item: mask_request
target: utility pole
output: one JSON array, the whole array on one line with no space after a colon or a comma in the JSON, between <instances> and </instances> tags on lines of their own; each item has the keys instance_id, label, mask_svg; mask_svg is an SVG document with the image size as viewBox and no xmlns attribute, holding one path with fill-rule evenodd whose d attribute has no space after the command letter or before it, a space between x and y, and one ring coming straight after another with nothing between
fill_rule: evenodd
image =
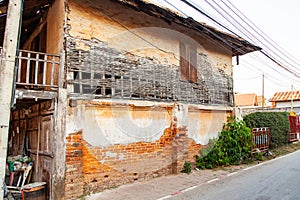
<instances>
[{"instance_id":1,"label":"utility pole","mask_svg":"<svg viewBox=\"0 0 300 200\"><path fill-rule=\"evenodd\" d=\"M264 74L262 74L262 110L264 110L264 105L265 101L264 98L265 100L264 95Z\"/></svg>"},{"instance_id":2,"label":"utility pole","mask_svg":"<svg viewBox=\"0 0 300 200\"><path fill-rule=\"evenodd\" d=\"M15 64L16 56L18 45L20 24L22 11L22 0L9 0L4 39L3 43L2 58L0 61L0 118L0 199L3 199L4 191L3 185L5 180L6 159L7 155L7 146L9 127L10 116L12 95L13 88L15 75Z\"/></svg>"}]
</instances>

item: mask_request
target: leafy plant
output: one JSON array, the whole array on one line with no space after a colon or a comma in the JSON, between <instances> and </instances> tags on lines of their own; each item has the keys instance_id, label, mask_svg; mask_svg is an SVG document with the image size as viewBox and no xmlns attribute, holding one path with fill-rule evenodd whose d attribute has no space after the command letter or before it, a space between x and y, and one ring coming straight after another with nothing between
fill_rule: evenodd
<instances>
[{"instance_id":1,"label":"leafy plant","mask_svg":"<svg viewBox=\"0 0 300 200\"><path fill-rule=\"evenodd\" d=\"M233 118L228 118L227 123L223 127L223 129L219 136L219 138L217 139L210 140L210 147L204 150L200 151L200 155L195 155L196 163L196 167L200 169L208 168L209 169L218 166L227 166L233 164L240 164L244 160L249 159L251 151L251 147L253 146L251 129L246 126L245 122L241 120L237 120Z\"/></svg>"},{"instance_id":2,"label":"leafy plant","mask_svg":"<svg viewBox=\"0 0 300 200\"><path fill-rule=\"evenodd\" d=\"M257 152L253 154L254 159L259 160L257 161L262 161L263 159L263 153L259 152Z\"/></svg>"},{"instance_id":3,"label":"leafy plant","mask_svg":"<svg viewBox=\"0 0 300 200\"><path fill-rule=\"evenodd\" d=\"M247 126L251 128L268 127L270 128L270 148L273 149L288 143L289 124L288 117L289 113L287 112L255 112L257 113L252 113L248 115L244 116L244 120Z\"/></svg>"},{"instance_id":4,"label":"leafy plant","mask_svg":"<svg viewBox=\"0 0 300 200\"><path fill-rule=\"evenodd\" d=\"M184 165L184 169L181 171L184 173L188 173L189 174L190 173L192 168L192 164L189 162L185 162Z\"/></svg>"}]
</instances>

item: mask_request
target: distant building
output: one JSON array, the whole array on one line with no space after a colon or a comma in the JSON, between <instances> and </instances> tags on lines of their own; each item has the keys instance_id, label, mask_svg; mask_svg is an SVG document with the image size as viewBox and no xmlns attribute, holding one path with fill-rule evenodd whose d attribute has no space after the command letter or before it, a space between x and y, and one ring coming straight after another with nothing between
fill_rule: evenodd
<instances>
[{"instance_id":1,"label":"distant building","mask_svg":"<svg viewBox=\"0 0 300 200\"><path fill-rule=\"evenodd\" d=\"M291 108L292 105L294 109L295 108L299 108L300 110L300 91L294 91L292 92L276 92L272 98L271 97L270 102L272 102L272 107L275 108Z\"/></svg>"},{"instance_id":2,"label":"distant building","mask_svg":"<svg viewBox=\"0 0 300 200\"><path fill-rule=\"evenodd\" d=\"M263 104L265 108L266 106L266 98L262 98L264 97L261 95L259 96L257 96L257 105L261 107Z\"/></svg>"},{"instance_id":3,"label":"distant building","mask_svg":"<svg viewBox=\"0 0 300 200\"><path fill-rule=\"evenodd\" d=\"M254 93L250 93L248 94L236 94L234 95L235 99L235 105L238 107L249 107L258 106L262 106L262 104L263 102L265 107L266 106L266 102L265 98L264 101L262 96L259 96Z\"/></svg>"}]
</instances>

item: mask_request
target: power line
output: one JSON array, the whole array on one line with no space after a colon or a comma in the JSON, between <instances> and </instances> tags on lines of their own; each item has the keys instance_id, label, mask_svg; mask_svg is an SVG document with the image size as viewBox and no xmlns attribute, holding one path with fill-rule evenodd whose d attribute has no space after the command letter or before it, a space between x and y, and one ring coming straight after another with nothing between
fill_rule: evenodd
<instances>
[{"instance_id":1,"label":"power line","mask_svg":"<svg viewBox=\"0 0 300 200\"><path fill-rule=\"evenodd\" d=\"M180 9L166 0L163 1L165 2L170 6L174 8L176 8L174 9L181 13L187 17L188 17L188 15ZM275 69L273 68L275 67L271 67L269 66L272 70L280 74L282 74L282 73ZM220 39L225 43L230 46L233 47L232 45L225 41L223 40L225 39L219 38ZM184 0L180 0L182 1ZM194 28L196 28L195 26Z\"/></svg>"},{"instance_id":2,"label":"power line","mask_svg":"<svg viewBox=\"0 0 300 200\"><path fill-rule=\"evenodd\" d=\"M281 87L286 87L290 85L290 83L282 84L281 83L283 82L278 79L274 78L275 77L268 75L270 74L266 75L264 72L265 75L265 78L272 82L273 84ZM234 80L241 81L245 81L249 82L251 80L255 80L253 79L245 79L247 80L240 79L236 79ZM261 76L257 76L259 77L255 77L257 78L261 78ZM246 64L245 66L247 66Z\"/></svg>"},{"instance_id":3,"label":"power line","mask_svg":"<svg viewBox=\"0 0 300 200\"><path fill-rule=\"evenodd\" d=\"M207 0L205 0L205 2L221 15L226 20L236 27L237 29L249 38L251 39L251 38L248 34L250 34L251 36L255 38L255 36L238 22L230 15L228 13L227 16L228 16L234 20L234 22L233 22L226 17L226 16L222 14L220 10L219 10L214 6ZM300 78L300 74L296 72L295 72L288 67L283 64L272 56L266 51L265 50L261 50L261 53L280 67L297 77ZM213 0L214 3L225 13L226 13L226 10L225 10L217 3ZM247 34L245 34L241 29L237 27L235 23L236 23L245 30L246 30ZM268 48L266 49L270 49L268 46L264 45L264 43L260 40L256 38L256 40L260 42L262 44ZM280 56L276 54L278 56L281 58ZM290 64L289 61L288 64ZM254 30L252 27L251 28ZM299 69L294 69L297 70Z\"/></svg>"},{"instance_id":4,"label":"power line","mask_svg":"<svg viewBox=\"0 0 300 200\"><path fill-rule=\"evenodd\" d=\"M200 27L202 28L211 34L219 40L221 41L230 47L235 49L240 53L244 54L247 53L243 50L237 48L233 45L228 42L228 41L224 39L214 32L205 26ZM188 15L180 9L166 0L162 0L165 2L169 5L174 8L181 13L187 17L189 17L189 15ZM224 47L224 49L228 49L229 48L224 45L225 44L218 43L218 45ZM200 30L198 27L192 26L194 29L200 31L198 32L202 32L204 30ZM216 41L209 37L210 38L206 38L214 42L216 42ZM180 0L183 1L187 1L185 0ZM237 36L240 38L242 37Z\"/></svg>"},{"instance_id":5,"label":"power line","mask_svg":"<svg viewBox=\"0 0 300 200\"><path fill-rule=\"evenodd\" d=\"M240 78L236 78L235 81L241 81L252 80L262 77L260 76L256 76L254 77Z\"/></svg>"},{"instance_id":6,"label":"power line","mask_svg":"<svg viewBox=\"0 0 300 200\"><path fill-rule=\"evenodd\" d=\"M243 63L243 67L247 67L255 70L260 73L264 73L266 78L273 82L273 84L277 84L275 85L286 87L288 85L290 85L290 83L285 84L287 85L279 84L282 83L282 80L277 78L270 74L266 72L264 72L259 68L246 61L243 61L244 65Z\"/></svg>"},{"instance_id":7,"label":"power line","mask_svg":"<svg viewBox=\"0 0 300 200\"><path fill-rule=\"evenodd\" d=\"M273 57L268 53L265 51L260 51L263 55L273 62L284 70L293 75L296 77L300 78L300 75L292 70L288 67L283 64ZM221 12L219 11L206 0L206 1L209 5L219 13ZM186 3L188 1L184 0L180 0L183 2L187 4L189 6L192 4L190 3ZM235 24L231 22L233 21L228 20L224 15L224 18L228 21L233 25ZM191 7L195 9L196 6L194 5ZM229 31L232 32L234 31ZM235 35L237 35L236 33ZM197 9L196 10L197 12Z\"/></svg>"},{"instance_id":8,"label":"power line","mask_svg":"<svg viewBox=\"0 0 300 200\"><path fill-rule=\"evenodd\" d=\"M282 53L282 51L286 53L283 53L283 54L290 58L292 58L292 60L296 60L297 61L296 64L299 65L299 60L293 56L281 47L271 38L266 34L256 25L246 16L235 6L229 1L231 0L227 0L231 7L226 4L229 8L233 7L236 11L246 19L245 23L250 27L252 26L247 23L249 22L253 26L256 28L253 30L258 30L262 33L262 36L259 32L257 32L260 36L264 38L263 35L267 38L266 40L266 41L270 40L268 43L270 44L276 49L280 52ZM241 18L237 13L236 15L240 18ZM221 0L223 2L224 4L223 0Z\"/></svg>"},{"instance_id":9,"label":"power line","mask_svg":"<svg viewBox=\"0 0 300 200\"><path fill-rule=\"evenodd\" d=\"M180 0L183 2L194 9L202 14L208 18L213 21L217 24L225 29L234 35L238 36L239 38L240 36L236 34L236 33L232 31L228 28L222 24L211 17L204 12L200 9L192 4L186 0Z\"/></svg>"},{"instance_id":10,"label":"power line","mask_svg":"<svg viewBox=\"0 0 300 200\"><path fill-rule=\"evenodd\" d=\"M253 38L260 43L276 56L283 60L285 62L293 67L293 69L297 71L298 69L294 67L293 66L291 63L292 62L297 65L299 65L294 61L292 60L288 61L278 54L271 48L259 39L243 26L236 20L230 15L228 13L228 16L232 18L240 27L249 33L252 37L251 37L243 32L247 38L251 39ZM229 6L222 0L220 1L228 8L239 18L246 24L257 34L264 40L279 52L283 54L286 58L288 56L286 55L277 48L273 43L275 43L276 42L271 42L269 41L261 34L246 21ZM276 59L263 50L262 51L263 54L267 54L267 57L273 57L270 59L274 60ZM225 9L224 9L217 3L213 0L214 3L219 7L226 13ZM284 64L280 64L277 60L276 63L282 66ZM237 30L241 31L240 29ZM227 18L225 17L224 17L225 19ZM252 41L254 41L253 39Z\"/></svg>"},{"instance_id":11,"label":"power line","mask_svg":"<svg viewBox=\"0 0 300 200\"><path fill-rule=\"evenodd\" d=\"M278 70L278 69L282 69L285 72L290 76L292 75L295 76L295 74L291 73L290 69L288 68L287 67L288 71L281 67L277 69L267 63L256 55L255 51L254 53L250 54L250 56L255 57L254 59L259 61L265 65L262 65L268 67L273 71L274 71L280 75L281 77L283 74L283 73L279 71ZM277 85L283 87L285 87L290 84L288 84L284 85L279 83L282 83L282 79L274 77L274 76L269 73L264 72L266 79L272 82ZM162 0L165 2L170 6L187 17L189 17L187 14L177 7L171 3L166 0ZM261 68L255 67L252 65L251 64L250 68L263 72L263 71ZM208 15L210 15L206 12L199 6L199 10L200 9ZM234 47L233 46L225 42L221 39L224 43L232 47ZM296 82L299 82L300 81L293 78L290 79L292 79ZM215 21L217 20L213 20L213 21L210 19L213 23L218 25ZM267 59L269 60L273 63L275 62L271 59ZM226 48L225 46L221 44L223 46ZM222 25L221 28L223 28ZM226 28L228 28L227 25ZM210 40L212 39L210 38L209 38ZM279 64L277 63L276 63L277 65ZM200 31L199 28L198 30ZM246 33L245 35L247 35ZM249 38L251 38L250 36Z\"/></svg>"}]
</instances>

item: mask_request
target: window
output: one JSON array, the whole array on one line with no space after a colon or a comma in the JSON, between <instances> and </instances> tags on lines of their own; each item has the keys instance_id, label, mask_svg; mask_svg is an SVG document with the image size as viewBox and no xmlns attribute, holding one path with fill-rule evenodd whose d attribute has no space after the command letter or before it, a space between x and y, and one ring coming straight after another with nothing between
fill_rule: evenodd
<instances>
[{"instance_id":1,"label":"window","mask_svg":"<svg viewBox=\"0 0 300 200\"><path fill-rule=\"evenodd\" d=\"M186 44L181 42L180 43L180 72L181 80L183 80L196 83L198 79L197 72L197 49L195 45Z\"/></svg>"}]
</instances>

